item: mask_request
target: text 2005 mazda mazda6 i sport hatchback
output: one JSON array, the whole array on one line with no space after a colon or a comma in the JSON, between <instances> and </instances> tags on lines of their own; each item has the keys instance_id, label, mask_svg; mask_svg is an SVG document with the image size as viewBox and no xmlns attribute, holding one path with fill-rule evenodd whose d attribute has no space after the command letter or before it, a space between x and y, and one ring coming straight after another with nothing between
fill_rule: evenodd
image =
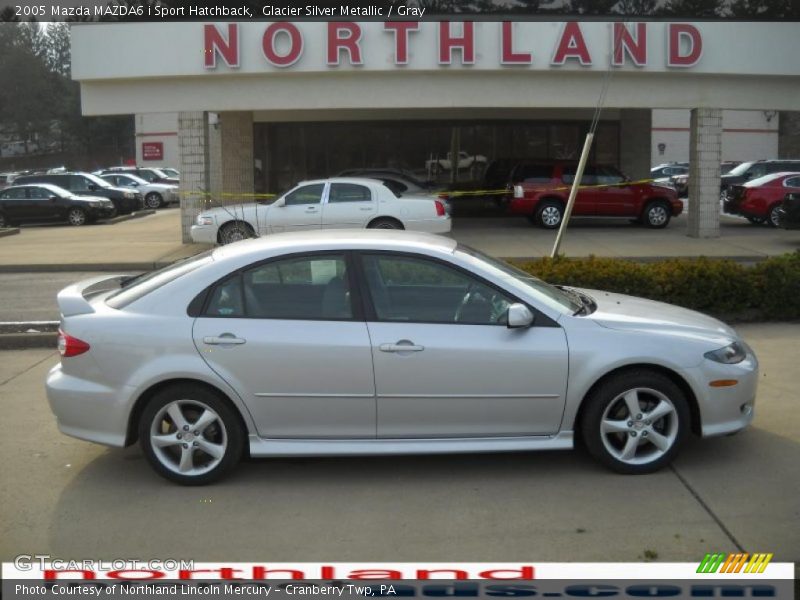
<instances>
[{"instance_id":1,"label":"text 2005 mazda mazda6 i sport hatchback","mask_svg":"<svg viewBox=\"0 0 800 600\"><path fill-rule=\"evenodd\" d=\"M76 283L57 294L62 317L59 347L62 359L47 376L48 398L62 433L119 448L139 441L151 465L164 477L182 484L205 484L231 471L243 456L355 455L546 450L571 448L576 435L599 461L619 473L648 473L668 464L691 431L703 436L728 434L746 427L753 417L758 365L754 354L733 329L710 317L668 305L605 292L555 287L447 238L406 232L340 230L276 235L229 245L137 278L99 278Z\"/></svg>"}]
</instances>

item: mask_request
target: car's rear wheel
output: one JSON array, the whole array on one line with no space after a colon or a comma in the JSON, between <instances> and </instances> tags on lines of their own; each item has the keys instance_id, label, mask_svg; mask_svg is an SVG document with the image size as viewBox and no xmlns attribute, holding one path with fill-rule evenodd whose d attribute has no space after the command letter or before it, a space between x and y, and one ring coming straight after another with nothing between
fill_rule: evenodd
<instances>
[{"instance_id":1,"label":"car's rear wheel","mask_svg":"<svg viewBox=\"0 0 800 600\"><path fill-rule=\"evenodd\" d=\"M540 203L536 211L535 216L536 223L542 227L548 229L554 229L559 227L563 219L564 209L560 202L548 200Z\"/></svg>"},{"instance_id":2,"label":"car's rear wheel","mask_svg":"<svg viewBox=\"0 0 800 600\"><path fill-rule=\"evenodd\" d=\"M88 222L88 218L86 213L83 209L79 208L71 208L67 214L67 219L70 225L75 226L80 226L84 225Z\"/></svg>"},{"instance_id":3,"label":"car's rear wheel","mask_svg":"<svg viewBox=\"0 0 800 600\"><path fill-rule=\"evenodd\" d=\"M650 228L658 229L666 227L669 223L671 216L671 211L669 205L663 201L651 201L645 207L643 215L643 222Z\"/></svg>"},{"instance_id":4,"label":"car's rear wheel","mask_svg":"<svg viewBox=\"0 0 800 600\"><path fill-rule=\"evenodd\" d=\"M219 479L230 472L241 459L245 436L236 414L226 401L213 391L201 385L184 384L169 387L157 393L146 405L139 423L139 436L140 444L151 466L166 479L185 485L204 485Z\"/></svg>"},{"instance_id":5,"label":"car's rear wheel","mask_svg":"<svg viewBox=\"0 0 800 600\"><path fill-rule=\"evenodd\" d=\"M146 208L151 209L157 209L163 206L164 204L162 196L156 192L150 192L145 196L144 203Z\"/></svg>"},{"instance_id":6,"label":"car's rear wheel","mask_svg":"<svg viewBox=\"0 0 800 600\"><path fill-rule=\"evenodd\" d=\"M640 474L654 472L671 462L688 435L690 423L688 402L683 392L672 380L660 373L648 370L637 370L618 374L601 383L588 399L581 421L582 440L592 456L614 471L625 474Z\"/></svg>"},{"instance_id":7,"label":"car's rear wheel","mask_svg":"<svg viewBox=\"0 0 800 600\"><path fill-rule=\"evenodd\" d=\"M779 203L772 206L769 211L766 219L768 224L772 227L779 227L780 223L780 215L779 210L781 205Z\"/></svg>"},{"instance_id":8,"label":"car's rear wheel","mask_svg":"<svg viewBox=\"0 0 800 600\"><path fill-rule=\"evenodd\" d=\"M221 244L228 244L247 239L256 237L253 227L247 223L240 221L235 221L223 225L219 233L219 239Z\"/></svg>"},{"instance_id":9,"label":"car's rear wheel","mask_svg":"<svg viewBox=\"0 0 800 600\"><path fill-rule=\"evenodd\" d=\"M367 227L371 229L382 229L403 230L404 228L403 224L399 221L395 219L387 218L379 218L369 223Z\"/></svg>"},{"instance_id":10,"label":"car's rear wheel","mask_svg":"<svg viewBox=\"0 0 800 600\"><path fill-rule=\"evenodd\" d=\"M10 223L9 222L3 213L0 212L0 229L10 227Z\"/></svg>"}]
</instances>

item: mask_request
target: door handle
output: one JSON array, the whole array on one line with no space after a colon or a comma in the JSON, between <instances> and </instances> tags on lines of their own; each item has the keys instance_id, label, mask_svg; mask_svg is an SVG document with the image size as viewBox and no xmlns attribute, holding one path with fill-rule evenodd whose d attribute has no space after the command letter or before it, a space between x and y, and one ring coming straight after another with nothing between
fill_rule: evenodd
<instances>
[{"instance_id":1,"label":"door handle","mask_svg":"<svg viewBox=\"0 0 800 600\"><path fill-rule=\"evenodd\" d=\"M408 340L401 340L394 344L387 343L379 345L379 350L383 352L401 353L404 352L419 352L424 350L424 346L414 344Z\"/></svg>"},{"instance_id":2,"label":"door handle","mask_svg":"<svg viewBox=\"0 0 800 600\"><path fill-rule=\"evenodd\" d=\"M317 211L317 207L311 206L309 207L307 207L306 211L309 212L315 212Z\"/></svg>"},{"instance_id":3,"label":"door handle","mask_svg":"<svg viewBox=\"0 0 800 600\"><path fill-rule=\"evenodd\" d=\"M236 337L232 334L226 333L219 336L207 336L203 338L203 342L208 345L239 345L247 343L245 339Z\"/></svg>"},{"instance_id":4,"label":"door handle","mask_svg":"<svg viewBox=\"0 0 800 600\"><path fill-rule=\"evenodd\" d=\"M361 207L360 210L363 211L371 211L372 209L372 207Z\"/></svg>"}]
</instances>

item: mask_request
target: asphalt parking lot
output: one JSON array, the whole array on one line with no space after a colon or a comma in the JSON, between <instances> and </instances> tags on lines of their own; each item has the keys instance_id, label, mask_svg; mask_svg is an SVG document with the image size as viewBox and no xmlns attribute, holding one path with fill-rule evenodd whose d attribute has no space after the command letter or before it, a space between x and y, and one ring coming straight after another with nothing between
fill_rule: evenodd
<instances>
[{"instance_id":1,"label":"asphalt parking lot","mask_svg":"<svg viewBox=\"0 0 800 600\"><path fill-rule=\"evenodd\" d=\"M469 561L578 560L582 561L699 560L707 551L775 552L775 560L800 561L800 477L800 421L794 377L800 324L741 325L740 330L762 359L762 377L754 427L736 436L689 443L673 468L649 476L627 477L604 471L581 452L386 458L262 459L243 463L231 478L208 488L185 488L168 483L152 473L138 448L109 449L62 436L57 430L45 398L43 380L58 355L49 350L0 351L0 400L5 434L0 438L0 560L9 561L18 553L46 553L59 558L191 558L199 560L268 561Z\"/></svg>"}]
</instances>

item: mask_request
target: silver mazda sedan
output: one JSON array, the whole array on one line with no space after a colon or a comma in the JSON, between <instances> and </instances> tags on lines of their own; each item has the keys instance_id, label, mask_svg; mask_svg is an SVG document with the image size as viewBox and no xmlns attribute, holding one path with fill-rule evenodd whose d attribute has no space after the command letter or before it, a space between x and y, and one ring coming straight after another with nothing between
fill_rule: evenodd
<instances>
[{"instance_id":1,"label":"silver mazda sedan","mask_svg":"<svg viewBox=\"0 0 800 600\"><path fill-rule=\"evenodd\" d=\"M219 248L143 276L90 279L73 285L57 294L62 318L59 346L62 359L47 375L47 394L62 433L119 448L138 442L157 473L180 484L206 484L231 471L242 456L346 455L516 451L569 449L577 436L592 455L608 467L620 473L649 473L669 463L689 434L712 436L739 432L752 420L758 373L757 357L733 329L708 316L669 305L606 292L552 286L504 263L444 237L404 232L339 230L276 235Z\"/></svg>"}]
</instances>

